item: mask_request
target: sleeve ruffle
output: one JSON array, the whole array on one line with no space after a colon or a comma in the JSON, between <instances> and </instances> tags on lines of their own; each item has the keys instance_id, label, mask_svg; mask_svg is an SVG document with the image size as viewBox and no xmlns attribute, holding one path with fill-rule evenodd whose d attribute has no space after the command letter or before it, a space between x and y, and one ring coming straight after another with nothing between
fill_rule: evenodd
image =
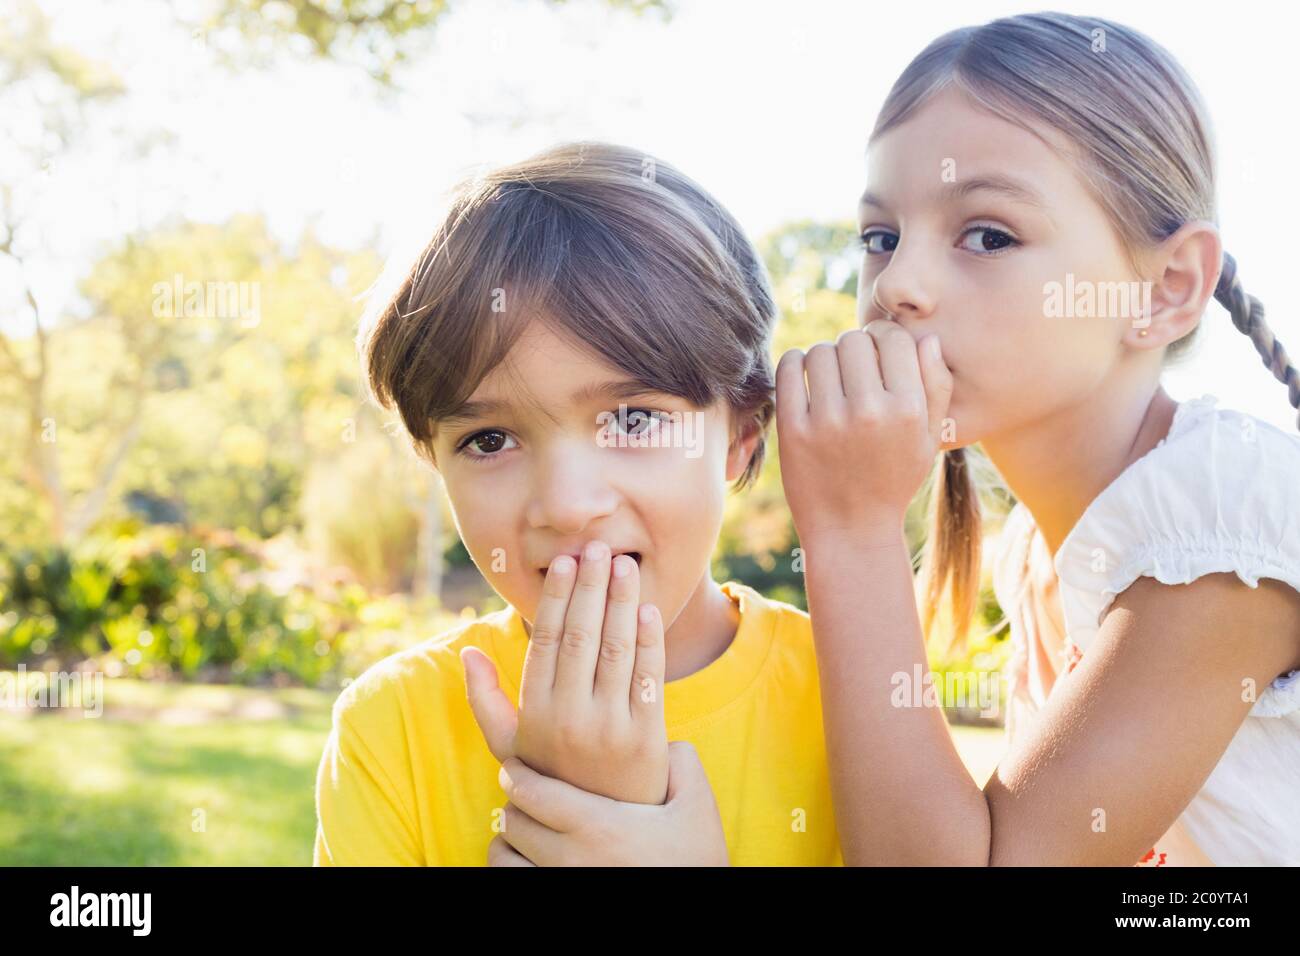
<instances>
[{"instance_id":1,"label":"sleeve ruffle","mask_svg":"<svg viewBox=\"0 0 1300 956\"><path fill-rule=\"evenodd\" d=\"M1209 573L1232 573L1253 589L1265 578L1279 580L1300 592L1300 440L1248 416L1198 405L1193 409L1203 413L1178 436L1158 446L1128 469L1092 503L1064 543L1055 562L1062 581L1071 585L1061 594L1072 640L1086 651L1112 601L1138 578L1146 575L1168 585L1187 584ZM1292 672L1273 681L1256 702L1252 716L1283 716L1300 708L1300 672Z\"/></svg>"}]
</instances>

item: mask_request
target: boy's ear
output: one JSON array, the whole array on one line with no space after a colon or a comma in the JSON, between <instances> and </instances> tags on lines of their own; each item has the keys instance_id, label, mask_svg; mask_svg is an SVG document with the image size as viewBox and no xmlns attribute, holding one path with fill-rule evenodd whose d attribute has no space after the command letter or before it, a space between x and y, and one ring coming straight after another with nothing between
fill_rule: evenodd
<instances>
[{"instance_id":1,"label":"boy's ear","mask_svg":"<svg viewBox=\"0 0 1300 956\"><path fill-rule=\"evenodd\" d=\"M1195 220L1186 223L1158 246L1151 261L1151 272L1155 277L1150 289L1150 316L1130 321L1123 338L1124 344L1137 349L1162 348L1184 337L1195 328L1216 287L1222 266L1223 249L1221 239L1214 224L1204 220Z\"/></svg>"},{"instance_id":2,"label":"boy's ear","mask_svg":"<svg viewBox=\"0 0 1300 956\"><path fill-rule=\"evenodd\" d=\"M733 437L728 453L726 472L726 481L732 482L738 479L745 471L753 455L761 434L758 422L751 418L740 426L740 433Z\"/></svg>"}]
</instances>

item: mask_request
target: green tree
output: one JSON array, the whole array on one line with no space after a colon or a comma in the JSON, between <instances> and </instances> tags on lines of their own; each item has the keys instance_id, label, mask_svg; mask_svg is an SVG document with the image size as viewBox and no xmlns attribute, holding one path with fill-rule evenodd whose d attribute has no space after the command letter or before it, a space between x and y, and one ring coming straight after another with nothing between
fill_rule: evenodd
<instances>
[{"instance_id":1,"label":"green tree","mask_svg":"<svg viewBox=\"0 0 1300 956\"><path fill-rule=\"evenodd\" d=\"M42 308L30 279L30 261L37 252L36 243L27 241L25 224L32 210L24 198L31 195L57 155L74 147L85 127L87 113L121 96L124 86L110 68L52 40L48 19L34 3L21 3L0 24L0 110L14 117L13 137L20 144L28 144L26 167L6 167L0 187L0 257L12 277L19 319L29 321L33 334L19 341L0 324L0 391L9 407L17 412L4 429L5 447L16 449L15 476L43 504L50 532L58 541L79 535L96 516L104 494L135 439L134 415L145 388L140 378L116 378L112 384L125 396L123 417L112 423L88 460L90 479L77 505L70 501L64 473L65 465L57 443L60 422L50 396L54 357L51 343L54 321ZM141 349L143 364L152 342L135 327L124 331L124 339ZM33 508L37 502L15 492L0 499L0 506Z\"/></svg>"},{"instance_id":2,"label":"green tree","mask_svg":"<svg viewBox=\"0 0 1300 956\"><path fill-rule=\"evenodd\" d=\"M436 26L457 4L446 0L269 0L220 0L208 18L188 26L232 64L267 58L266 52L304 49L312 56L361 67L382 85L393 84L395 70L426 48ZM663 0L602 0L613 9L639 15L653 12L666 18L671 15L671 5ZM568 0L547 0L555 6Z\"/></svg>"}]
</instances>

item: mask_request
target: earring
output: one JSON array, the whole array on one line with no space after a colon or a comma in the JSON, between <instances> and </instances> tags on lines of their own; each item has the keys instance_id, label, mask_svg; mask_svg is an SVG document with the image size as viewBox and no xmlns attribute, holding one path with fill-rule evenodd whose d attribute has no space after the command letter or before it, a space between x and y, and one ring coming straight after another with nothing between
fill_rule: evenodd
<instances>
[{"instance_id":1,"label":"earring","mask_svg":"<svg viewBox=\"0 0 1300 956\"><path fill-rule=\"evenodd\" d=\"M1139 337L1147 337L1148 333L1148 329L1143 328L1138 333Z\"/></svg>"}]
</instances>

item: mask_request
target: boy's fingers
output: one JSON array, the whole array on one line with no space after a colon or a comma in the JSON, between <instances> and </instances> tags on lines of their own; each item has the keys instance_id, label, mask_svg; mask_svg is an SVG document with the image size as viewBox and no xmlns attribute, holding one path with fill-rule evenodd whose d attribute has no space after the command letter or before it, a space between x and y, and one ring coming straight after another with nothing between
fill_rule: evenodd
<instances>
[{"instance_id":1,"label":"boy's fingers","mask_svg":"<svg viewBox=\"0 0 1300 956\"><path fill-rule=\"evenodd\" d=\"M588 705L592 697L609 581L611 560L610 549L604 542L593 540L585 547L577 572L577 579L564 623L563 632L557 656L553 698L558 707L570 706L576 709Z\"/></svg>"},{"instance_id":2,"label":"boy's fingers","mask_svg":"<svg viewBox=\"0 0 1300 956\"><path fill-rule=\"evenodd\" d=\"M540 703L549 697L555 679L556 661L563 632L565 619L575 581L576 562L567 555L556 556L549 566L543 588L543 593L535 613L521 679L521 703L526 700Z\"/></svg>"},{"instance_id":3,"label":"boy's fingers","mask_svg":"<svg viewBox=\"0 0 1300 956\"><path fill-rule=\"evenodd\" d=\"M677 741L669 743L669 775L667 801L670 803L677 799L707 798L716 802L705 770L693 745L684 741Z\"/></svg>"},{"instance_id":4,"label":"boy's fingers","mask_svg":"<svg viewBox=\"0 0 1300 956\"><path fill-rule=\"evenodd\" d=\"M804 375L804 353L798 349L791 349L784 353L778 363L775 373L776 399L776 413L778 432L803 424L806 420L808 411L808 398Z\"/></svg>"},{"instance_id":5,"label":"boy's fingers","mask_svg":"<svg viewBox=\"0 0 1300 956\"><path fill-rule=\"evenodd\" d=\"M664 723L665 638L662 618L654 604L642 604L638 611L635 665L630 693L630 705L633 718L637 721L649 721L655 726L662 728Z\"/></svg>"},{"instance_id":6,"label":"boy's fingers","mask_svg":"<svg viewBox=\"0 0 1300 956\"><path fill-rule=\"evenodd\" d=\"M938 443L942 436L944 424L950 407L953 390L953 381L951 372L942 358L941 346L937 335L932 335L922 340L920 351L921 370L924 383L928 412L928 418L932 436Z\"/></svg>"},{"instance_id":7,"label":"boy's fingers","mask_svg":"<svg viewBox=\"0 0 1300 956\"><path fill-rule=\"evenodd\" d=\"M533 863L517 851L498 834L490 842L488 852L488 867L536 867Z\"/></svg>"},{"instance_id":8,"label":"boy's fingers","mask_svg":"<svg viewBox=\"0 0 1300 956\"><path fill-rule=\"evenodd\" d=\"M691 821L695 827L708 827L711 822L722 856L715 863L727 865L726 839L716 798L703 765L693 745L687 742L674 742L669 745L669 776L665 807L682 822ZM707 831L696 829L697 834Z\"/></svg>"},{"instance_id":9,"label":"boy's fingers","mask_svg":"<svg viewBox=\"0 0 1300 956\"><path fill-rule=\"evenodd\" d=\"M503 817L503 827L500 838L522 856L538 866L554 866L563 865L562 853L565 837L534 819L512 802L506 805Z\"/></svg>"},{"instance_id":10,"label":"boy's fingers","mask_svg":"<svg viewBox=\"0 0 1300 956\"><path fill-rule=\"evenodd\" d=\"M628 555L619 555L613 559L608 601L606 605L595 682L594 697L608 705L622 705L627 699L627 690L633 676L638 644L637 604L640 592L639 571L635 559Z\"/></svg>"},{"instance_id":11,"label":"boy's fingers","mask_svg":"<svg viewBox=\"0 0 1300 956\"><path fill-rule=\"evenodd\" d=\"M460 656L465 670L467 694L471 709L491 753L500 763L514 756L514 739L518 721L516 709L500 686L495 665L482 651L474 647L464 647Z\"/></svg>"},{"instance_id":12,"label":"boy's fingers","mask_svg":"<svg viewBox=\"0 0 1300 956\"><path fill-rule=\"evenodd\" d=\"M499 773L499 782L510 803L546 828L563 833L579 829L583 823L598 816L608 799L577 788L566 782L537 773L515 757L504 762ZM511 838L510 842L533 861L540 862L525 848L520 846Z\"/></svg>"}]
</instances>

